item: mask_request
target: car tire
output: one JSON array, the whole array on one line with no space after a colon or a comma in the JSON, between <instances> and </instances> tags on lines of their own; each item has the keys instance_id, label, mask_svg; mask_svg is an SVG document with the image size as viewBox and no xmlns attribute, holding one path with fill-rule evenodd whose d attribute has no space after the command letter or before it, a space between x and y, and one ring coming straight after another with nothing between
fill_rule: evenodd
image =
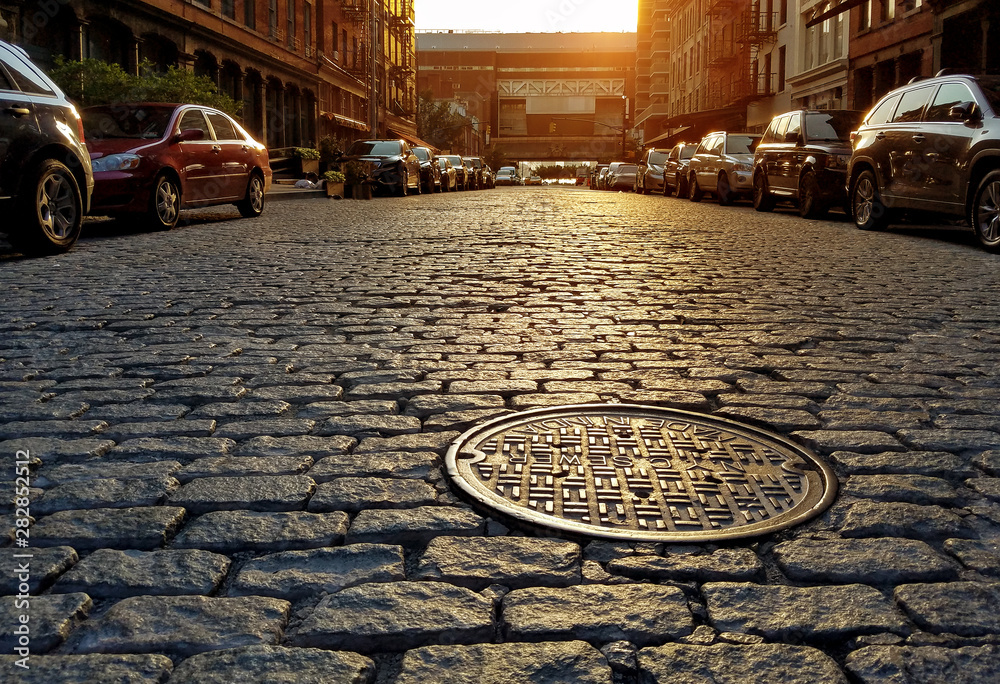
<instances>
[{"instance_id":1,"label":"car tire","mask_svg":"<svg viewBox=\"0 0 1000 684\"><path fill-rule=\"evenodd\" d=\"M147 215L147 225L151 230L160 231L172 230L177 224L180 216L181 196L181 189L176 180L170 175L162 173L156 177L153 186L153 190L150 200L150 205Z\"/></svg>"},{"instance_id":2,"label":"car tire","mask_svg":"<svg viewBox=\"0 0 1000 684\"><path fill-rule=\"evenodd\" d=\"M763 172L759 172L753 176L753 205L755 210L759 212L772 212L775 206L775 200L769 191L766 178Z\"/></svg>"},{"instance_id":3,"label":"car tire","mask_svg":"<svg viewBox=\"0 0 1000 684\"><path fill-rule=\"evenodd\" d=\"M42 255L66 252L75 244L82 230L83 208L81 191L76 179L67 166L55 160L47 159L37 165L19 195L18 223L23 227L20 231L11 231L8 236L9 241L19 250L28 255Z\"/></svg>"},{"instance_id":4,"label":"car tire","mask_svg":"<svg viewBox=\"0 0 1000 684\"><path fill-rule=\"evenodd\" d=\"M689 179L688 186L688 199L692 202L700 202L704 195L698 183L696 175L692 174Z\"/></svg>"},{"instance_id":5,"label":"car tire","mask_svg":"<svg viewBox=\"0 0 1000 684\"><path fill-rule=\"evenodd\" d=\"M852 184L850 193L851 215L857 227L862 230L883 230L888 226L890 218L889 211L882 201L876 178L873 171L866 169L859 174Z\"/></svg>"},{"instance_id":6,"label":"car tire","mask_svg":"<svg viewBox=\"0 0 1000 684\"><path fill-rule=\"evenodd\" d=\"M991 252L1000 252L1000 170L993 170L986 175L980 183L971 206L970 217L970 223L975 230L977 238L984 249Z\"/></svg>"},{"instance_id":7,"label":"car tire","mask_svg":"<svg viewBox=\"0 0 1000 684\"><path fill-rule=\"evenodd\" d=\"M642 186L639 188L642 195L647 195L651 192L650 191L646 183L646 180L644 176L643 179Z\"/></svg>"},{"instance_id":8,"label":"car tire","mask_svg":"<svg viewBox=\"0 0 1000 684\"><path fill-rule=\"evenodd\" d=\"M396 196L401 197L406 197L408 193L408 173L406 169L402 169L400 172L400 181L395 191Z\"/></svg>"},{"instance_id":9,"label":"car tire","mask_svg":"<svg viewBox=\"0 0 1000 684\"><path fill-rule=\"evenodd\" d=\"M245 218L255 218L260 216L264 209L264 178L258 173L252 173L249 179L246 194L243 200L239 201L236 205L241 215Z\"/></svg>"},{"instance_id":10,"label":"car tire","mask_svg":"<svg viewBox=\"0 0 1000 684\"><path fill-rule=\"evenodd\" d=\"M415 186L412 190L412 194L418 195L422 194L422 190L423 186L421 177L420 177L418 172L417 178L417 182ZM408 172L405 177L408 182Z\"/></svg>"},{"instance_id":11,"label":"car tire","mask_svg":"<svg viewBox=\"0 0 1000 684\"><path fill-rule=\"evenodd\" d=\"M679 199L686 197L688 193L688 188L686 180L683 176L676 176L676 182L674 196Z\"/></svg>"},{"instance_id":12,"label":"car tire","mask_svg":"<svg viewBox=\"0 0 1000 684\"><path fill-rule=\"evenodd\" d=\"M819 198L820 190L816 178L815 173L807 172L802 178L799 185L799 196L798 203L799 213L802 218L811 219L819 219L826 215L828 208Z\"/></svg>"},{"instance_id":13,"label":"car tire","mask_svg":"<svg viewBox=\"0 0 1000 684\"><path fill-rule=\"evenodd\" d=\"M717 198L720 206L729 206L733 204L735 199L734 193L732 191L727 174L723 173L719 175L717 182Z\"/></svg>"}]
</instances>

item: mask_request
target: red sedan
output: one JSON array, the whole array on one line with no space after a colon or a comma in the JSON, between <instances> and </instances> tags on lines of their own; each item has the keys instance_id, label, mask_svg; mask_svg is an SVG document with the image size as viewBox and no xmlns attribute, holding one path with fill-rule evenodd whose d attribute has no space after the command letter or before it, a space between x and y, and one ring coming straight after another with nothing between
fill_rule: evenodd
<instances>
[{"instance_id":1,"label":"red sedan","mask_svg":"<svg viewBox=\"0 0 1000 684\"><path fill-rule=\"evenodd\" d=\"M151 229L169 230L177 224L181 209L234 203L244 217L258 217L264 209L264 198L272 179L267 150L225 113L209 107L185 104L133 103L88 107L82 113L94 174L95 186L91 206L92 214L119 216L139 215Z\"/></svg>"}]
</instances>

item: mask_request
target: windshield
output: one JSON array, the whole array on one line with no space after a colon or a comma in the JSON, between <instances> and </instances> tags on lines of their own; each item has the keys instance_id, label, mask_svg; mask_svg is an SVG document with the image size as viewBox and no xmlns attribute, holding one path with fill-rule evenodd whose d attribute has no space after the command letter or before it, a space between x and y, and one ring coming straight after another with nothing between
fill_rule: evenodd
<instances>
[{"instance_id":1,"label":"windshield","mask_svg":"<svg viewBox=\"0 0 1000 684\"><path fill-rule=\"evenodd\" d=\"M637 166L633 165L622 165L617 168L616 173L623 174L633 174L637 173Z\"/></svg>"},{"instance_id":2,"label":"windshield","mask_svg":"<svg viewBox=\"0 0 1000 684\"><path fill-rule=\"evenodd\" d=\"M431 161L431 155L428 149L420 147L411 148L413 153L420 161Z\"/></svg>"},{"instance_id":3,"label":"windshield","mask_svg":"<svg viewBox=\"0 0 1000 684\"><path fill-rule=\"evenodd\" d=\"M806 113L806 138L811 141L835 141L848 142L851 131L858 128L863 112L851 111L831 111L827 112Z\"/></svg>"},{"instance_id":4,"label":"windshield","mask_svg":"<svg viewBox=\"0 0 1000 684\"><path fill-rule=\"evenodd\" d=\"M653 152L649 154L648 164L664 164L667 158L668 154L667 152Z\"/></svg>"},{"instance_id":5,"label":"windshield","mask_svg":"<svg viewBox=\"0 0 1000 684\"><path fill-rule=\"evenodd\" d=\"M752 154L759 140L759 137L753 136L734 135L732 136L727 136L726 148L727 154Z\"/></svg>"},{"instance_id":6,"label":"windshield","mask_svg":"<svg viewBox=\"0 0 1000 684\"><path fill-rule=\"evenodd\" d=\"M459 167L464 166L461 157L457 156L448 156L444 158L451 162L453 166Z\"/></svg>"},{"instance_id":7,"label":"windshield","mask_svg":"<svg viewBox=\"0 0 1000 684\"><path fill-rule=\"evenodd\" d=\"M348 151L346 156L393 156L401 154L401 144L397 141L359 141L352 144Z\"/></svg>"},{"instance_id":8,"label":"windshield","mask_svg":"<svg viewBox=\"0 0 1000 684\"><path fill-rule=\"evenodd\" d=\"M174 107L150 106L109 105L86 108L82 113L86 137L96 139L161 139L166 132Z\"/></svg>"},{"instance_id":9,"label":"windshield","mask_svg":"<svg viewBox=\"0 0 1000 684\"><path fill-rule=\"evenodd\" d=\"M690 159L694 156L696 145L687 145L681 149L680 156L681 159Z\"/></svg>"}]
</instances>

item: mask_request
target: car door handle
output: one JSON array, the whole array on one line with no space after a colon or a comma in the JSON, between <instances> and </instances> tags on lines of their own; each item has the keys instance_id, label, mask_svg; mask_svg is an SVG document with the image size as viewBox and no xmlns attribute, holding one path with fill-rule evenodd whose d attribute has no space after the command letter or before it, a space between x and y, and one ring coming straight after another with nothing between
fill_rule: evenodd
<instances>
[{"instance_id":1,"label":"car door handle","mask_svg":"<svg viewBox=\"0 0 1000 684\"><path fill-rule=\"evenodd\" d=\"M27 107L14 106L14 107L5 108L4 112L11 115L16 117L20 117L30 115L31 109Z\"/></svg>"},{"instance_id":2,"label":"car door handle","mask_svg":"<svg viewBox=\"0 0 1000 684\"><path fill-rule=\"evenodd\" d=\"M921 134L917 133L919 134L914 134L912 137L913 141L920 143L924 142L926 139L925 135Z\"/></svg>"},{"instance_id":3,"label":"car door handle","mask_svg":"<svg viewBox=\"0 0 1000 684\"><path fill-rule=\"evenodd\" d=\"M884 132L879 132L873 137L878 140L884 140L886 136Z\"/></svg>"},{"instance_id":4,"label":"car door handle","mask_svg":"<svg viewBox=\"0 0 1000 684\"><path fill-rule=\"evenodd\" d=\"M213 145L211 149L212 152L217 154L222 152L221 146L217 145Z\"/></svg>"}]
</instances>

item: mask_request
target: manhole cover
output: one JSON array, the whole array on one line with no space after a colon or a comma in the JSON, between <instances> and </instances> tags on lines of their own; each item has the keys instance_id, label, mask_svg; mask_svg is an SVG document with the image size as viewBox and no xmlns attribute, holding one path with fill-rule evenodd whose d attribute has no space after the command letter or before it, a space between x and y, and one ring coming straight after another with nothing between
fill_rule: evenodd
<instances>
[{"instance_id":1,"label":"manhole cover","mask_svg":"<svg viewBox=\"0 0 1000 684\"><path fill-rule=\"evenodd\" d=\"M634 541L713 541L765 534L803 522L824 510L836 495L836 480L832 470L807 450L779 436L749 426L701 414L637 405L592 404L534 410L500 418L468 430L451 445L446 457L448 473L457 486L476 501L524 522L585 535Z\"/></svg>"}]
</instances>

